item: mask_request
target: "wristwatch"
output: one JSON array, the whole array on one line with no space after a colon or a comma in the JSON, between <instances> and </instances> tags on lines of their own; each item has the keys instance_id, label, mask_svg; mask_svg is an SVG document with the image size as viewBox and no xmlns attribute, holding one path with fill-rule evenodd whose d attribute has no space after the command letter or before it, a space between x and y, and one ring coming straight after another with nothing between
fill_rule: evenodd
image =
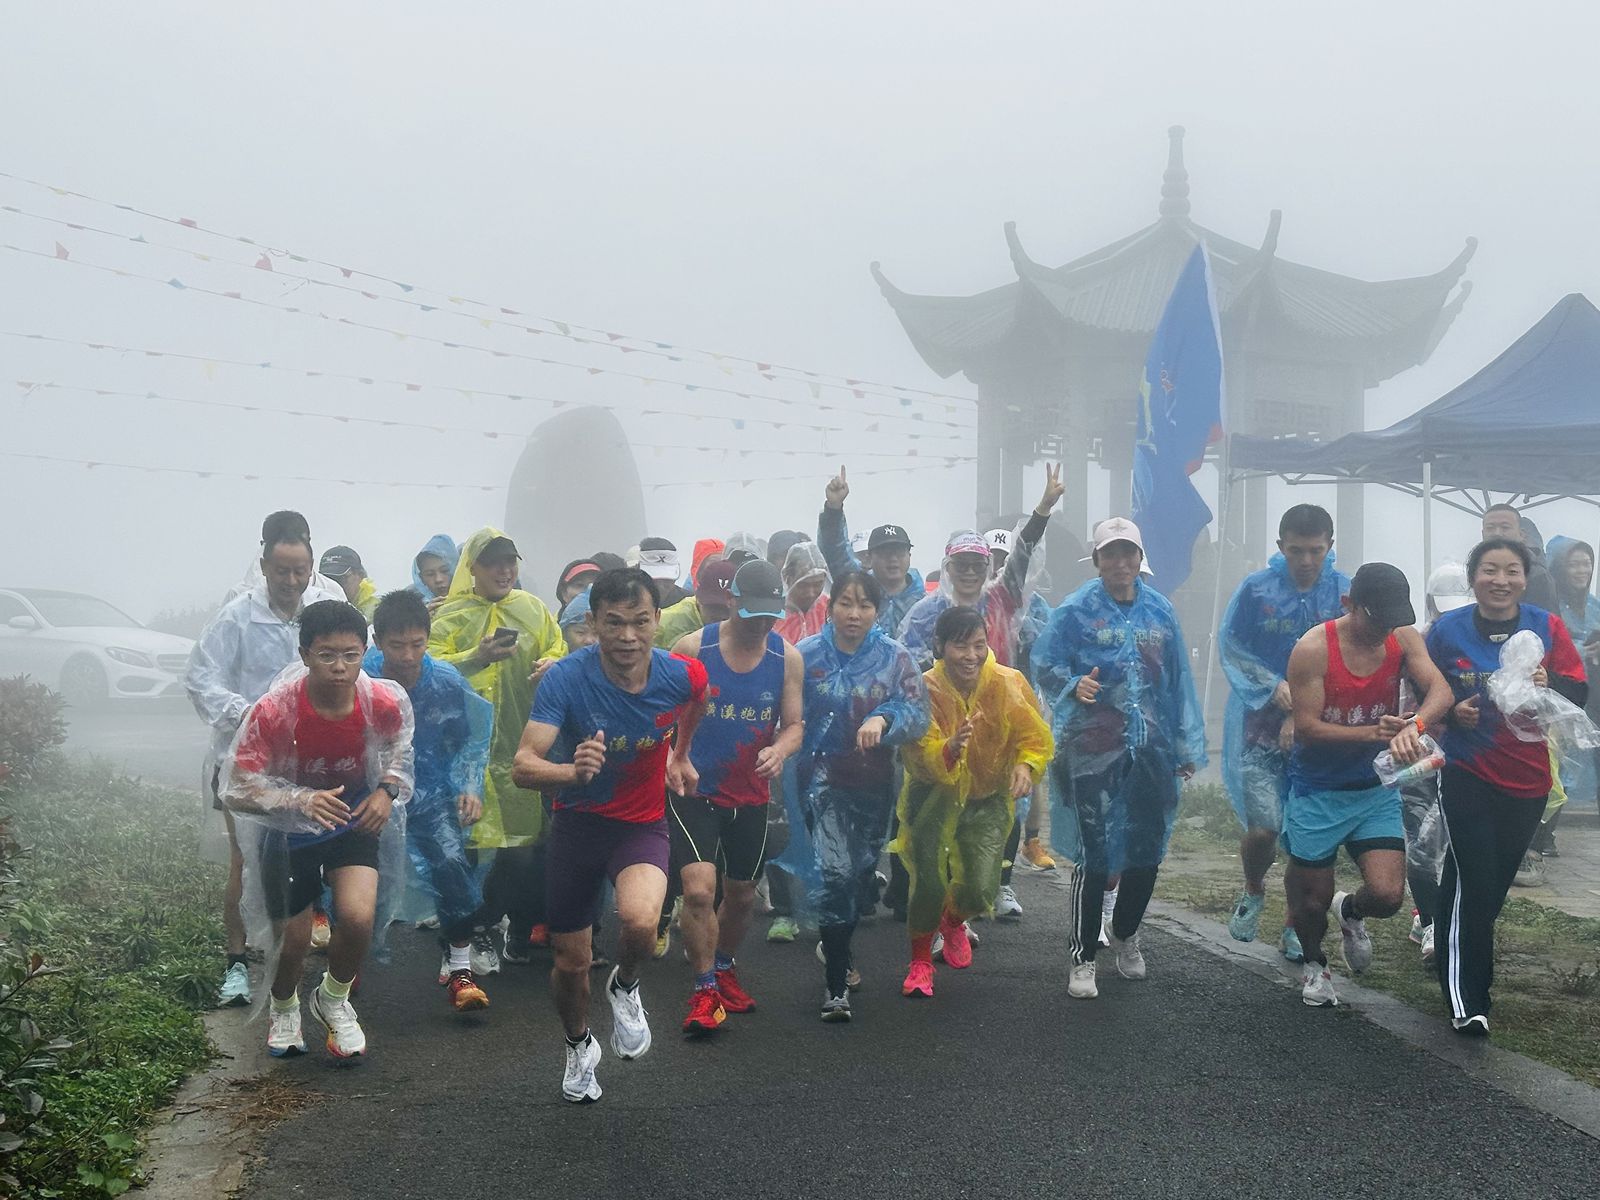
<instances>
[{"instance_id":1,"label":"wristwatch","mask_svg":"<svg viewBox=\"0 0 1600 1200\"><path fill-rule=\"evenodd\" d=\"M388 781L381 781L374 790L382 790L388 793L392 801L398 802L399 798L399 791L398 786Z\"/></svg>"}]
</instances>

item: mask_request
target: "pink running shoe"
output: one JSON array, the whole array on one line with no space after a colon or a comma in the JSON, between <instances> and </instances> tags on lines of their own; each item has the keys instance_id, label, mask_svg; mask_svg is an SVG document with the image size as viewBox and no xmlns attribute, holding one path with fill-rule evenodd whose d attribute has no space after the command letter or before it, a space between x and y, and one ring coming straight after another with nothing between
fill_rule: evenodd
<instances>
[{"instance_id":1,"label":"pink running shoe","mask_svg":"<svg viewBox=\"0 0 1600 1200\"><path fill-rule=\"evenodd\" d=\"M914 960L910 964L907 975L902 986L902 995L909 998L931 998L933 994L933 967L930 961Z\"/></svg>"},{"instance_id":2,"label":"pink running shoe","mask_svg":"<svg viewBox=\"0 0 1600 1200\"><path fill-rule=\"evenodd\" d=\"M943 951L944 961L948 966L958 969L969 967L973 959L971 943L965 924L961 922L952 923L943 919L940 930L944 937Z\"/></svg>"}]
</instances>

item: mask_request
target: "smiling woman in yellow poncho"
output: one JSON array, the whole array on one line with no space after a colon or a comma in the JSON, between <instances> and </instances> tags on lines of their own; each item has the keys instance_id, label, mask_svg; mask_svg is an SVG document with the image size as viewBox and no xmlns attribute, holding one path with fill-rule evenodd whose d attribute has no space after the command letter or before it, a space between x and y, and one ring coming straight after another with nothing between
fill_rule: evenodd
<instances>
[{"instance_id":1,"label":"smiling woman in yellow poncho","mask_svg":"<svg viewBox=\"0 0 1600 1200\"><path fill-rule=\"evenodd\" d=\"M486 527L471 536L463 546L449 593L433 618L428 650L433 657L458 667L475 691L493 704L494 714L482 816L473 829L470 847L483 850L525 846L536 841L544 825L540 794L515 787L511 778L512 761L529 716L534 686L531 678L540 661L564 656L567 650L556 620L539 598L515 587L519 559L513 542L498 530ZM515 631L515 642L494 636L501 630Z\"/></svg>"},{"instance_id":2,"label":"smiling woman in yellow poncho","mask_svg":"<svg viewBox=\"0 0 1600 1200\"><path fill-rule=\"evenodd\" d=\"M954 607L939 615L933 638L939 661L925 675L932 714L926 735L901 751L907 774L898 807L899 833L891 849L900 855L910 877L907 911L913 956L902 991L905 996L933 996L932 944L935 932L943 934L945 964L958 968L969 966L973 956L964 920L990 910L999 885L1004 849L1015 818L1016 800L1029 792L1051 759L1054 743L1033 690L1020 672L998 665L986 641L984 616L974 608Z\"/></svg>"}]
</instances>

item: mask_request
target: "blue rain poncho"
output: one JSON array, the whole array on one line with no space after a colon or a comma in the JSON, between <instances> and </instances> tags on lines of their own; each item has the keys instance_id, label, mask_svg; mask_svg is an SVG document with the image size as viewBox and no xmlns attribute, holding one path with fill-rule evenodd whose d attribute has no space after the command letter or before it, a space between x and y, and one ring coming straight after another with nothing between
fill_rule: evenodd
<instances>
[{"instance_id":1,"label":"blue rain poncho","mask_svg":"<svg viewBox=\"0 0 1600 1200\"><path fill-rule=\"evenodd\" d=\"M854 654L840 652L831 623L798 645L804 664L804 708L806 732L797 770L800 815L809 834L810 859L804 857L806 839L793 839L777 865L806 884L809 907L821 925L845 925L855 923L885 841L894 800L894 747L917 741L925 732L930 718L925 682L906 649L875 626ZM856 751L857 733L866 721L881 715L889 725L879 746L867 752Z\"/></svg>"},{"instance_id":2,"label":"blue rain poncho","mask_svg":"<svg viewBox=\"0 0 1600 1200\"><path fill-rule=\"evenodd\" d=\"M1172 604L1140 579L1131 605L1119 605L1096 578L1074 592L1056 609L1033 652L1036 683L1053 713L1056 753L1051 765L1052 844L1081 868L1114 874L1130 866L1158 866L1164 857L1178 805L1177 769L1184 764L1206 764L1204 728L1182 631ZM1098 667L1101 689L1094 704L1080 703L1074 693L1080 679Z\"/></svg>"},{"instance_id":3,"label":"blue rain poncho","mask_svg":"<svg viewBox=\"0 0 1600 1200\"><path fill-rule=\"evenodd\" d=\"M453 577L459 558L459 550L452 538L444 534L435 534L413 558L411 574L412 580L411 589L427 602L436 599L435 595L423 580L421 573L419 559L425 555L432 555L444 561Z\"/></svg>"},{"instance_id":4,"label":"blue rain poncho","mask_svg":"<svg viewBox=\"0 0 1600 1200\"><path fill-rule=\"evenodd\" d=\"M1350 580L1334 568L1334 555L1330 553L1316 582L1304 593L1295 587L1283 554L1274 554L1266 568L1247 576L1231 599L1219 630L1219 658L1231 689L1224 721L1223 776L1228 796L1242 827L1282 831L1282 805L1287 794L1287 756L1278 748L1279 733L1287 714L1271 700L1279 684L1285 680L1290 653L1299 638L1312 628L1342 614L1341 598L1349 592Z\"/></svg>"},{"instance_id":5,"label":"blue rain poncho","mask_svg":"<svg viewBox=\"0 0 1600 1200\"><path fill-rule=\"evenodd\" d=\"M417 684L408 692L414 719L415 784L407 815L406 848L416 883L435 903L443 932L457 940L470 932L470 921L483 903L475 872L466 859L465 835L458 818L458 798L464 794L482 798L493 724L493 706L475 692L455 667L424 655ZM383 653L375 647L368 650L362 669L375 678L383 677Z\"/></svg>"}]
</instances>

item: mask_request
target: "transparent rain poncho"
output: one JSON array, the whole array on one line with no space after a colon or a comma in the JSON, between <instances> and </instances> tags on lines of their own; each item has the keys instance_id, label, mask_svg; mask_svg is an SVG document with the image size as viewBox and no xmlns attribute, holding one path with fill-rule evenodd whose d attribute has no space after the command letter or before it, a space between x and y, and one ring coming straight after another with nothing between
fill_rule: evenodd
<instances>
[{"instance_id":1,"label":"transparent rain poncho","mask_svg":"<svg viewBox=\"0 0 1600 1200\"><path fill-rule=\"evenodd\" d=\"M924 680L904 647L874 627L853 655L838 650L831 622L822 632L798 645L805 665L804 704L806 731L798 766L799 814L809 835L810 859L803 857L805 839L792 839L777 865L806 884L809 908L822 926L854 923L884 844L893 803L894 748L922 737L929 721ZM865 721L881 715L889 723L880 746L864 752L856 750L856 736Z\"/></svg>"},{"instance_id":2,"label":"transparent rain poncho","mask_svg":"<svg viewBox=\"0 0 1600 1200\"><path fill-rule=\"evenodd\" d=\"M1519 740L1527 742L1549 742L1556 757L1561 758L1575 751L1591 751L1600 747L1600 732L1582 709L1551 689L1534 684L1533 674L1546 657L1546 648L1538 633L1524 628L1511 635L1500 649L1500 667L1491 674L1486 687L1487 695L1503 717L1506 726Z\"/></svg>"},{"instance_id":3,"label":"transparent rain poncho","mask_svg":"<svg viewBox=\"0 0 1600 1200\"><path fill-rule=\"evenodd\" d=\"M826 561L819 546L810 541L797 543L787 552L781 573L786 592L786 614L776 622L773 630L792 645L820 632L827 620L829 576ZM819 578L822 582L822 590L809 609L802 611L795 606L794 591L799 584Z\"/></svg>"},{"instance_id":4,"label":"transparent rain poncho","mask_svg":"<svg viewBox=\"0 0 1600 1200\"><path fill-rule=\"evenodd\" d=\"M1174 775L1182 764L1206 765L1204 728L1182 631L1171 603L1139 579L1132 604L1119 605L1096 578L1062 601L1034 650L1035 681L1054 715L1055 757L1052 764L1052 843L1078 865L1114 873L1128 866L1156 866L1162 860L1176 817L1178 793ZM1081 703L1074 693L1080 678L1097 669L1101 689L1094 704Z\"/></svg>"},{"instance_id":5,"label":"transparent rain poncho","mask_svg":"<svg viewBox=\"0 0 1600 1200\"><path fill-rule=\"evenodd\" d=\"M286 668L248 712L222 763L220 790L223 803L233 813L237 838L244 861L244 896L240 904L249 943L266 952L266 979L273 979L281 946L281 920L297 914L286 912L288 855L294 846L329 833L310 814L314 793L342 781L342 799L352 810L386 778L395 781L399 792L379 841L379 883L373 934L386 928L399 906L406 879L406 806L414 790L413 709L401 685L359 673L356 684L356 706L362 716L364 753L360 763L303 760L300 754L308 672L301 662ZM259 1008L269 989L262 988Z\"/></svg>"},{"instance_id":6,"label":"transparent rain poncho","mask_svg":"<svg viewBox=\"0 0 1600 1200\"><path fill-rule=\"evenodd\" d=\"M939 662L925 675L931 719L923 736L900 751L906 774L898 804L899 833L889 849L900 856L910 876L908 923L912 935L934 932L947 899L963 917L990 911L999 885L1005 846L1015 819L1016 804L1011 795L1011 776L1018 763L1028 767L1037 781L1053 756L1053 741L1035 693L1021 673L997 664L991 651L971 696L964 696ZM945 745L970 715L974 731L959 759L950 760Z\"/></svg>"},{"instance_id":7,"label":"transparent rain poncho","mask_svg":"<svg viewBox=\"0 0 1600 1200\"><path fill-rule=\"evenodd\" d=\"M1349 579L1335 569L1331 552L1316 583L1303 593L1295 586L1283 555L1274 553L1266 568L1247 577L1230 600L1219 630L1219 662L1231 688L1224 719L1223 780L1236 815L1245 828L1281 829L1283 802L1287 793L1287 757L1279 748L1279 733L1288 714L1272 703L1275 690L1286 678L1289 655L1298 639L1310 629L1342 614L1341 598L1349 591Z\"/></svg>"},{"instance_id":8,"label":"transparent rain poncho","mask_svg":"<svg viewBox=\"0 0 1600 1200\"><path fill-rule=\"evenodd\" d=\"M1000 575L986 581L974 606L984 615L989 645L1001 665L1017 667L1024 623L1029 613L1028 600L1045 578L1043 549L1038 542L1026 542L1021 535L1027 523L1023 521L1012 534L1012 549ZM899 629L899 636L924 672L934 664L934 628L941 613L956 603L950 566L954 553L971 552L980 546L987 552L986 542L976 531L966 530L951 534L942 563L938 588L911 607Z\"/></svg>"},{"instance_id":9,"label":"transparent rain poncho","mask_svg":"<svg viewBox=\"0 0 1600 1200\"><path fill-rule=\"evenodd\" d=\"M458 820L458 798L463 795L482 797L493 725L493 706L476 693L456 669L424 655L418 680L408 694L413 710L415 778L414 793L407 807L406 847L414 880L432 903L445 931L475 915L483 900L475 872L465 857L465 834ZM368 651L362 668L375 679L383 677L383 653L375 647Z\"/></svg>"},{"instance_id":10,"label":"transparent rain poncho","mask_svg":"<svg viewBox=\"0 0 1600 1200\"><path fill-rule=\"evenodd\" d=\"M511 778L513 759L531 710L533 692L532 673L539 659L563 657L567 650L556 619L538 597L517 588L495 603L474 593L471 569L485 544L502 533L494 528L483 528L465 542L448 597L433 618L428 650L435 658L460 668L474 690L494 707L494 725L483 797L485 812L473 830L471 844L474 849L495 849L533 844L543 829L543 807L538 793L517 788ZM511 657L468 673L465 665L476 654L481 638L501 627L517 629L519 636Z\"/></svg>"}]
</instances>

